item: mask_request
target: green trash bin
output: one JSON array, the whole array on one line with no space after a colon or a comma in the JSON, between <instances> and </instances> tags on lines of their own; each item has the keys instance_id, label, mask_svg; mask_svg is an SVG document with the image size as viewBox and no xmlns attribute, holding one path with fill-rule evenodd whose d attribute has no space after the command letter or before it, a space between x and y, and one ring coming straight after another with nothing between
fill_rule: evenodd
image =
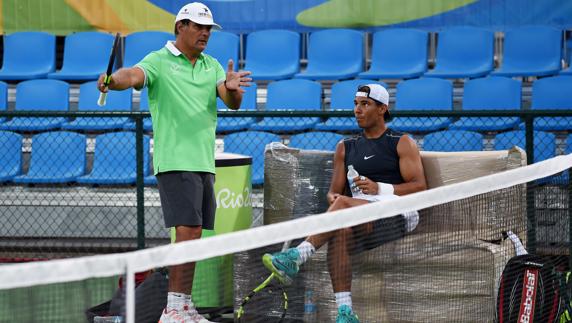
<instances>
[{"instance_id":1,"label":"green trash bin","mask_svg":"<svg viewBox=\"0 0 572 323\"><path fill-rule=\"evenodd\" d=\"M252 192L251 177L251 171L252 158L247 156L225 153L216 154L216 170L215 193L217 206L214 230L203 230L202 237L204 238L215 235L246 229L250 227L252 222L252 207L251 196ZM193 283L193 302L197 307L204 308L233 307L233 255L227 255L197 262L195 270L195 277ZM175 230L171 227L171 241L175 241Z\"/></svg>"}]
</instances>

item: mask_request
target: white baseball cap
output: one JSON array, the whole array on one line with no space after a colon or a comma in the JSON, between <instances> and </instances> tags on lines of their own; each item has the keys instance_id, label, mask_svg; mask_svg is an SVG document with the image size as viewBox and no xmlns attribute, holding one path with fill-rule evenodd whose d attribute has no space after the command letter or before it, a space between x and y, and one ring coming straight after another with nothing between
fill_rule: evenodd
<instances>
[{"instance_id":1,"label":"white baseball cap","mask_svg":"<svg viewBox=\"0 0 572 323\"><path fill-rule=\"evenodd\" d=\"M382 104L389 105L389 94L387 90L383 86L379 84L369 84L365 85L360 85L357 92L356 91L356 96L370 98ZM367 86L369 88L369 92L365 91L360 91L363 86Z\"/></svg>"},{"instance_id":2,"label":"white baseball cap","mask_svg":"<svg viewBox=\"0 0 572 323\"><path fill-rule=\"evenodd\" d=\"M179 21L187 19L201 25L210 25L218 29L222 29L222 27L214 22L213 18L212 13L209 8L205 5L201 3L197 2L193 2L186 5L181 8L176 16L175 23Z\"/></svg>"},{"instance_id":3,"label":"white baseball cap","mask_svg":"<svg viewBox=\"0 0 572 323\"><path fill-rule=\"evenodd\" d=\"M387 90L382 85L378 84L368 84L364 85L359 85L356 94L357 97L364 97L372 99L389 107L389 94ZM384 120L389 121L391 117L388 107L384 115Z\"/></svg>"}]
</instances>

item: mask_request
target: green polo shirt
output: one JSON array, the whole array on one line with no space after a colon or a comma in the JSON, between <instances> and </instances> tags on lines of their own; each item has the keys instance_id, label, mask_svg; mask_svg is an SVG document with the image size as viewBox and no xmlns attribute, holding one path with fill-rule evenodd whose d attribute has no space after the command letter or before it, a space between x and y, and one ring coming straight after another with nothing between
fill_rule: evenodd
<instances>
[{"instance_id":1,"label":"green polo shirt","mask_svg":"<svg viewBox=\"0 0 572 323\"><path fill-rule=\"evenodd\" d=\"M145 72L145 85L148 89L149 109L152 117L154 144L153 162L154 166L154 174L169 171L195 171L215 173L214 147L217 118L216 100L217 96L217 85L224 81L226 74L219 62L212 57L202 53L193 66L187 58L175 47L173 42L168 42L164 48L150 53L136 65Z\"/></svg>"}]
</instances>

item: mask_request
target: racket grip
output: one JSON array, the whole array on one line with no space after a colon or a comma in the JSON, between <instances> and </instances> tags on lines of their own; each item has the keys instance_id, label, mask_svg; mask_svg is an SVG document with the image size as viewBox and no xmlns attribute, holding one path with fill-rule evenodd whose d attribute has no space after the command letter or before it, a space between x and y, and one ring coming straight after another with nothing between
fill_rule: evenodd
<instances>
[{"instance_id":1,"label":"racket grip","mask_svg":"<svg viewBox=\"0 0 572 323\"><path fill-rule=\"evenodd\" d=\"M106 103L106 99L107 93L101 92L100 91L99 97L97 103L99 107L100 105L100 107L105 105Z\"/></svg>"}]
</instances>

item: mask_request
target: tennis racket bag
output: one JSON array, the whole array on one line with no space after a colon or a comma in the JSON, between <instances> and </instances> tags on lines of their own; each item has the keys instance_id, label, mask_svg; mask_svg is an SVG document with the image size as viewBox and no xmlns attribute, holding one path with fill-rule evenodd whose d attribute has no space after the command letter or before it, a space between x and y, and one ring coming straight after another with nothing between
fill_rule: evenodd
<instances>
[{"instance_id":1,"label":"tennis racket bag","mask_svg":"<svg viewBox=\"0 0 572 323\"><path fill-rule=\"evenodd\" d=\"M529 254L515 256L510 259L504 269L500 281L497 302L497 323L547 323L558 322L560 306L559 283L559 276L552 264L541 257Z\"/></svg>"}]
</instances>

